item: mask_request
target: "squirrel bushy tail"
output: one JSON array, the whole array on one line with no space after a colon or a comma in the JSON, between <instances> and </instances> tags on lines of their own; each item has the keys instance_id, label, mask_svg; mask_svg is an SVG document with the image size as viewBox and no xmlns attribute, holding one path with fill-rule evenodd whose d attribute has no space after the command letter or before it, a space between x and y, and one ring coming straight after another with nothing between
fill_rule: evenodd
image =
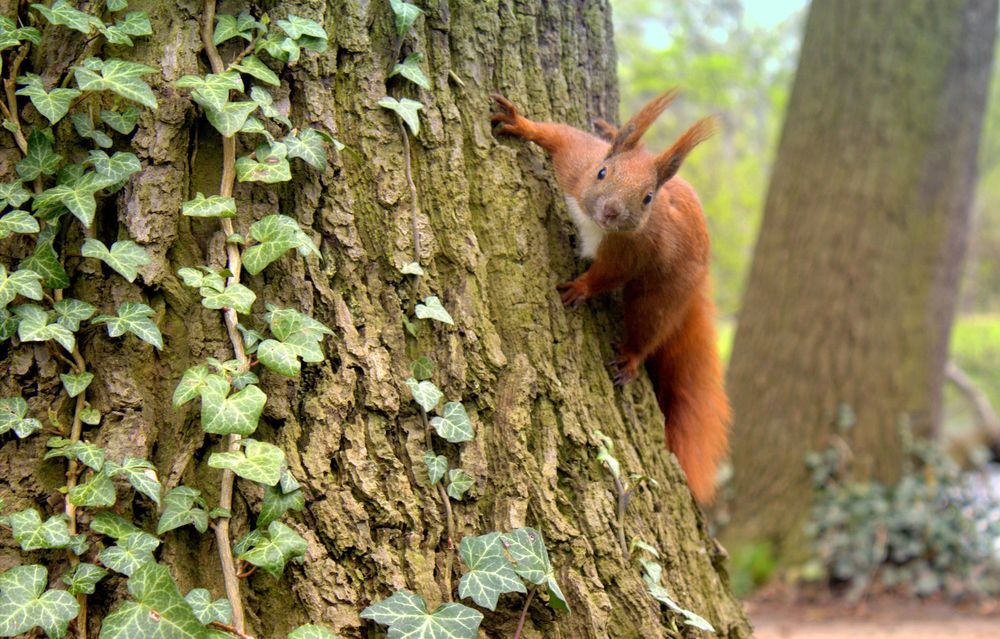
<instances>
[{"instance_id":1,"label":"squirrel bushy tail","mask_svg":"<svg viewBox=\"0 0 1000 639\"><path fill-rule=\"evenodd\" d=\"M687 477L692 493L700 503L707 504L714 499L718 464L726 456L730 411L723 385L723 373L717 350L716 335L712 322L714 306L706 292L700 292L692 299L683 322L678 331L647 359L646 368L654 387L661 410L665 417L665 434L668 447L676 456Z\"/></svg>"}]
</instances>

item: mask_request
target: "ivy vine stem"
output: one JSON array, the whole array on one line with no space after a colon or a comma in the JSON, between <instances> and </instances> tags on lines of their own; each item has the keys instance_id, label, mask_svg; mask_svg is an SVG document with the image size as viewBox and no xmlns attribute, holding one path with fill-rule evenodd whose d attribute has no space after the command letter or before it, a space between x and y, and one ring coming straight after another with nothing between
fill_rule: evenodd
<instances>
[{"instance_id":1,"label":"ivy vine stem","mask_svg":"<svg viewBox=\"0 0 1000 639\"><path fill-rule=\"evenodd\" d=\"M615 475L614 482L618 498L617 503L617 526L618 540L624 557L626 562L631 558L625 534L625 514L631 495L631 490L626 490L623 485L620 478Z\"/></svg>"},{"instance_id":2,"label":"ivy vine stem","mask_svg":"<svg viewBox=\"0 0 1000 639\"><path fill-rule=\"evenodd\" d=\"M455 543L454 545L455 531L454 518L450 499L442 482L437 483L438 492L444 507L447 530L445 569L443 574L445 597L448 602L453 601L452 592L452 577ZM418 407L425 432L428 450L432 450L432 429L426 410L422 406Z\"/></svg>"},{"instance_id":3,"label":"ivy vine stem","mask_svg":"<svg viewBox=\"0 0 1000 639\"><path fill-rule=\"evenodd\" d=\"M240 588L230 540L230 518L222 517L214 528L226 594L232 606L232 627L240 633L245 631L245 615L240 594ZM216 0L205 0L201 30L201 38L213 73L220 74L225 71L225 66L213 41L213 28L215 20ZM235 179L236 140L233 136L223 136L223 164L219 192L222 197L232 197ZM241 372L249 370L249 361L238 325L238 317L235 309L230 307L223 310L225 325ZM235 231L231 219L221 218L221 225L226 238L227 267L231 274L227 283L231 284L239 281L242 267L242 257L238 246L228 241ZM235 474L231 469L224 469L222 473L219 502L219 507L231 513ZM235 451L239 449L240 436L232 433L226 440L224 451Z\"/></svg>"},{"instance_id":4,"label":"ivy vine stem","mask_svg":"<svg viewBox=\"0 0 1000 639\"><path fill-rule=\"evenodd\" d=\"M525 600L513 638L514 639L520 639L526 619L528 609L538 588L532 587L529 592Z\"/></svg>"}]
</instances>

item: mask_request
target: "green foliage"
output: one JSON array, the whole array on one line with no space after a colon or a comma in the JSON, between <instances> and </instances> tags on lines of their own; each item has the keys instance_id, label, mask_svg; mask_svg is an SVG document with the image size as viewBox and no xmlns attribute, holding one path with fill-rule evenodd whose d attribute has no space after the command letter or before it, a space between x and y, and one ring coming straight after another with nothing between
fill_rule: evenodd
<instances>
[{"instance_id":1,"label":"green foliage","mask_svg":"<svg viewBox=\"0 0 1000 639\"><path fill-rule=\"evenodd\" d=\"M307 547L306 541L287 525L277 521L272 521L269 525L266 532L258 529L250 533L238 547L239 558L266 571L275 577L279 577L283 571L286 563L291 560L302 561Z\"/></svg>"},{"instance_id":2,"label":"green foliage","mask_svg":"<svg viewBox=\"0 0 1000 639\"><path fill-rule=\"evenodd\" d=\"M338 639L338 636L322 627L312 624L308 624L299 627L294 630L288 635L288 639Z\"/></svg>"},{"instance_id":3,"label":"green foliage","mask_svg":"<svg viewBox=\"0 0 1000 639\"><path fill-rule=\"evenodd\" d=\"M271 444L250 439L242 439L243 450L214 453L210 456L208 463L211 467L231 470L242 478L269 486L273 486L278 483L285 466L285 459L283 451L278 447Z\"/></svg>"},{"instance_id":4,"label":"green foliage","mask_svg":"<svg viewBox=\"0 0 1000 639\"><path fill-rule=\"evenodd\" d=\"M126 135L132 132L138 121L140 114L140 110L130 104L121 111L100 110L100 120L119 133Z\"/></svg>"},{"instance_id":5,"label":"green foliage","mask_svg":"<svg viewBox=\"0 0 1000 639\"><path fill-rule=\"evenodd\" d=\"M709 622L699 615L682 607L674 601L667 590L661 584L662 566L658 563L644 560L640 560L643 567L643 579L651 596L668 607L673 612L677 614L682 618L685 625L701 630L714 633L715 629Z\"/></svg>"},{"instance_id":6,"label":"green foliage","mask_svg":"<svg viewBox=\"0 0 1000 639\"><path fill-rule=\"evenodd\" d=\"M86 372L75 374L60 374L60 378L63 383L64 388L69 397L75 397L85 391L92 381L94 377L93 373Z\"/></svg>"},{"instance_id":7,"label":"green foliage","mask_svg":"<svg viewBox=\"0 0 1000 639\"><path fill-rule=\"evenodd\" d=\"M395 16L395 23L397 34L401 36L406 35L417 19L423 12L420 8L403 0L390 0L390 6Z\"/></svg>"},{"instance_id":8,"label":"green foliage","mask_svg":"<svg viewBox=\"0 0 1000 639\"><path fill-rule=\"evenodd\" d=\"M442 455L436 455L432 452L426 452L423 456L423 460L427 468L428 476L429 480L432 485L437 483L443 479L448 469L448 463L446 458Z\"/></svg>"},{"instance_id":9,"label":"green foliage","mask_svg":"<svg viewBox=\"0 0 1000 639\"><path fill-rule=\"evenodd\" d=\"M28 138L28 150L25 156L15 167L18 174L22 180L27 181L33 180L43 175L47 176L55 173L63 157L54 152L50 131L39 129L35 129Z\"/></svg>"},{"instance_id":10,"label":"green foliage","mask_svg":"<svg viewBox=\"0 0 1000 639\"><path fill-rule=\"evenodd\" d=\"M381 98L378 102L379 105L396 113L406 124L414 135L419 135L420 123L418 113L423 107L421 103L415 100L408 98L403 98L399 100L388 96Z\"/></svg>"},{"instance_id":11,"label":"green foliage","mask_svg":"<svg viewBox=\"0 0 1000 639\"><path fill-rule=\"evenodd\" d=\"M38 510L30 508L4 517L4 523L11 528L12 535L23 551L64 548L70 545L71 541L66 515L58 515L50 517L43 523Z\"/></svg>"},{"instance_id":12,"label":"green foliage","mask_svg":"<svg viewBox=\"0 0 1000 639\"><path fill-rule=\"evenodd\" d=\"M74 567L62 577L62 581L68 586L68 592L73 595L82 594L93 594L96 588L96 584L108 574L107 570L93 564L84 562L78 564Z\"/></svg>"},{"instance_id":13,"label":"green foliage","mask_svg":"<svg viewBox=\"0 0 1000 639\"><path fill-rule=\"evenodd\" d=\"M70 489L68 493L68 500L77 506L92 507L112 506L116 500L116 493L114 485L106 473L102 472L93 473L87 481Z\"/></svg>"},{"instance_id":14,"label":"green foliage","mask_svg":"<svg viewBox=\"0 0 1000 639\"><path fill-rule=\"evenodd\" d=\"M104 548L98 555L98 559L105 567L128 576L133 576L141 567L155 563L152 553L160 543L158 539L146 532L136 529L132 532L125 532L128 528L123 529L119 528L113 531L124 533L118 540L116 544ZM116 525L122 527L121 522Z\"/></svg>"},{"instance_id":15,"label":"green foliage","mask_svg":"<svg viewBox=\"0 0 1000 639\"><path fill-rule=\"evenodd\" d=\"M105 451L98 446L82 440L73 440L60 437L53 437L46 442L49 449L43 458L48 459L59 457L74 459L98 472L104 468L105 462Z\"/></svg>"},{"instance_id":16,"label":"green foliage","mask_svg":"<svg viewBox=\"0 0 1000 639\"><path fill-rule=\"evenodd\" d=\"M42 306L25 304L14 308L14 313L19 322L17 332L19 339L23 342L43 342L52 340L58 343L68 352L72 352L75 347L75 336L61 324L50 322L50 315Z\"/></svg>"},{"instance_id":17,"label":"green foliage","mask_svg":"<svg viewBox=\"0 0 1000 639\"><path fill-rule=\"evenodd\" d=\"M37 419L27 416L28 404L21 396L0 399L0 435L12 430L22 439L41 429L41 424Z\"/></svg>"},{"instance_id":18,"label":"green foliage","mask_svg":"<svg viewBox=\"0 0 1000 639\"><path fill-rule=\"evenodd\" d=\"M157 69L141 64L118 59L103 60L91 57L75 69L74 76L80 91L98 91L107 90L127 99L153 109L159 107L150 86L140 77L157 71Z\"/></svg>"},{"instance_id":19,"label":"green foliage","mask_svg":"<svg viewBox=\"0 0 1000 639\"><path fill-rule=\"evenodd\" d=\"M110 249L100 241L92 238L87 238L81 248L81 254L86 257L91 257L102 261L130 282L134 281L138 274L139 267L146 265L150 262L150 258L146 250L130 240L124 240L113 243Z\"/></svg>"},{"instance_id":20,"label":"green foliage","mask_svg":"<svg viewBox=\"0 0 1000 639\"><path fill-rule=\"evenodd\" d=\"M770 581L778 566L777 560L772 544L768 542L757 542L734 549L731 554L730 571L733 593L740 597L748 595L758 587Z\"/></svg>"},{"instance_id":21,"label":"green foliage","mask_svg":"<svg viewBox=\"0 0 1000 639\"><path fill-rule=\"evenodd\" d=\"M460 554L469 571L461 579L459 585L459 595L464 598L471 598L476 604L494 611L499 595L512 592L527 593L526 589L505 551L502 534L495 532L477 537L464 537L460 544Z\"/></svg>"},{"instance_id":22,"label":"green foliage","mask_svg":"<svg viewBox=\"0 0 1000 639\"><path fill-rule=\"evenodd\" d=\"M107 325L109 337L117 337L129 332L160 350L163 349L162 335L156 325L150 318L154 316L155 312L145 304L133 302L125 302L118 307L118 316L100 315L93 318L92 323L97 324L103 323Z\"/></svg>"},{"instance_id":23,"label":"green foliage","mask_svg":"<svg viewBox=\"0 0 1000 639\"><path fill-rule=\"evenodd\" d=\"M160 503L161 485L159 481L156 469L150 462L144 459L126 456L120 465L112 461L105 462L105 470L109 477L123 476L136 491L148 497L159 507Z\"/></svg>"},{"instance_id":24,"label":"green foliage","mask_svg":"<svg viewBox=\"0 0 1000 639\"><path fill-rule=\"evenodd\" d=\"M265 486L262 507L257 519L257 527L262 528L279 519L289 510L300 511L305 507L305 495L293 478L294 485L280 480L276 486ZM285 469L284 476L290 476Z\"/></svg>"},{"instance_id":25,"label":"green foliage","mask_svg":"<svg viewBox=\"0 0 1000 639\"><path fill-rule=\"evenodd\" d=\"M482 620L482 614L477 611L458 603L447 603L440 606L432 612L428 612L426 603L421 596L405 590L395 593L387 599L367 607L361 614L362 618L373 620L382 625L388 626L390 636L399 639L476 639L478 635L478 628Z\"/></svg>"},{"instance_id":26,"label":"green foliage","mask_svg":"<svg viewBox=\"0 0 1000 639\"><path fill-rule=\"evenodd\" d=\"M471 441L475 436L474 428L463 404L459 402L448 402L443 407L442 416L432 418L430 423L439 436L452 443Z\"/></svg>"},{"instance_id":27,"label":"green foliage","mask_svg":"<svg viewBox=\"0 0 1000 639\"><path fill-rule=\"evenodd\" d=\"M415 314L418 319L432 319L450 325L454 325L454 321L437 296L428 296L421 304L417 304L415 308Z\"/></svg>"},{"instance_id":28,"label":"green foliage","mask_svg":"<svg viewBox=\"0 0 1000 639\"><path fill-rule=\"evenodd\" d=\"M450 498L457 500L461 500L465 494L474 484L474 480L467 472L460 468L448 470L448 484L446 492Z\"/></svg>"},{"instance_id":29,"label":"green foliage","mask_svg":"<svg viewBox=\"0 0 1000 639\"><path fill-rule=\"evenodd\" d=\"M258 243L247 248L244 252L244 265L248 272L255 275L262 271L265 267L280 257L288 250L295 249L302 255L320 255L311 238L299 227L295 220L287 216L275 214L264 217L250 226L250 236Z\"/></svg>"},{"instance_id":30,"label":"green foliage","mask_svg":"<svg viewBox=\"0 0 1000 639\"><path fill-rule=\"evenodd\" d=\"M233 217L236 213L236 204L234 198L215 195L206 198L201 192L197 192L195 199L182 203L182 214L186 216L195 217Z\"/></svg>"},{"instance_id":31,"label":"green foliage","mask_svg":"<svg viewBox=\"0 0 1000 639\"><path fill-rule=\"evenodd\" d=\"M210 591L201 588L197 588L190 591L185 597L185 601L189 604L199 623L206 625L214 621L229 624L232 619L232 606L228 600L223 598L212 601Z\"/></svg>"},{"instance_id":32,"label":"green foliage","mask_svg":"<svg viewBox=\"0 0 1000 639\"><path fill-rule=\"evenodd\" d=\"M0 575L0 637L13 637L37 627L41 627L50 638L57 639L65 636L68 624L79 613L79 606L75 598L66 591L58 590L45 590L48 582L46 567L38 565L24 565L11 568Z\"/></svg>"},{"instance_id":33,"label":"green foliage","mask_svg":"<svg viewBox=\"0 0 1000 639\"><path fill-rule=\"evenodd\" d=\"M266 394L254 385L249 385L230 395L231 385L221 373L206 376L204 385L200 391L202 402L201 425L206 433L250 435L255 431L267 398Z\"/></svg>"},{"instance_id":34,"label":"green foliage","mask_svg":"<svg viewBox=\"0 0 1000 639\"><path fill-rule=\"evenodd\" d=\"M518 528L508 534L502 535L502 541L508 552L513 562L515 572L530 583L547 587L550 607L560 610L568 610L565 598L555 577L554 570L550 562L547 550L541 533L532 528Z\"/></svg>"},{"instance_id":35,"label":"green foliage","mask_svg":"<svg viewBox=\"0 0 1000 639\"><path fill-rule=\"evenodd\" d=\"M407 56L403 62L396 64L390 74L390 77L397 75L401 75L412 82L425 89L430 90L430 83L419 64L423 61L423 53L415 52Z\"/></svg>"},{"instance_id":36,"label":"green foliage","mask_svg":"<svg viewBox=\"0 0 1000 639\"><path fill-rule=\"evenodd\" d=\"M161 637L173 639L202 639L207 637L207 632L196 616L189 603L182 597L166 566L150 561L138 567L128 580L128 589L133 599L126 602L114 612L106 617L101 628L100 639L133 639L137 637Z\"/></svg>"},{"instance_id":37,"label":"green foliage","mask_svg":"<svg viewBox=\"0 0 1000 639\"><path fill-rule=\"evenodd\" d=\"M26 74L17 78L17 83L25 86L16 92L16 95L28 96L35 107L53 125L66 115L73 100L82 93L76 89L56 88L46 93L41 77L34 74Z\"/></svg>"}]
</instances>

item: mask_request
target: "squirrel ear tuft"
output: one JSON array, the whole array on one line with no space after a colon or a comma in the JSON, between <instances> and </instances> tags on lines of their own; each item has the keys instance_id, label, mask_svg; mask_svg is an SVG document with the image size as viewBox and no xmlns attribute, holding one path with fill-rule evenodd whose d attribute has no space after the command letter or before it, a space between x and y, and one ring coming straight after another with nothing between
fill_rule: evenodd
<instances>
[{"instance_id":1,"label":"squirrel ear tuft","mask_svg":"<svg viewBox=\"0 0 1000 639\"><path fill-rule=\"evenodd\" d=\"M645 105L635 116L618 131L612 142L612 146L607 156L608 157L633 149L646 131L658 117L678 95L677 90L671 89L658 96Z\"/></svg>"},{"instance_id":2,"label":"squirrel ear tuft","mask_svg":"<svg viewBox=\"0 0 1000 639\"><path fill-rule=\"evenodd\" d=\"M655 163L657 175L657 189L676 174L687 156L693 148L710 137L718 127L715 116L709 116L698 121L682 134L672 146L656 158Z\"/></svg>"}]
</instances>

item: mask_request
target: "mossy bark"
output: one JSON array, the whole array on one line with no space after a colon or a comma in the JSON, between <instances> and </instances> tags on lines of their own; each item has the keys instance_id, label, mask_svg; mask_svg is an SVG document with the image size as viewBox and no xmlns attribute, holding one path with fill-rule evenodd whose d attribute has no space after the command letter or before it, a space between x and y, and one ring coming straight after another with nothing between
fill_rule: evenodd
<instances>
[{"instance_id":1,"label":"mossy bark","mask_svg":"<svg viewBox=\"0 0 1000 639\"><path fill-rule=\"evenodd\" d=\"M609 474L595 459L596 428L612 436L624 467L656 478L660 487L639 491L628 510L626 532L661 548L666 584L678 601L708 618L725 638L750 636L741 608L728 592L719 553L663 441L661 417L646 379L617 393L604 366L617 313L612 301L564 311L553 287L584 267L574 255L574 234L548 161L539 150L491 136L489 92L503 92L531 115L587 126L593 116L614 119L617 97L609 4L603 0L564 2L428 2L412 47L424 53L430 92L387 79L397 47L388 2L312 1L265 3L275 18L290 12L322 21L330 34L330 48L284 71L276 99L294 121L327 130L348 146L322 174L300 166L293 182L273 187L239 184L237 230L269 212L291 215L320 242L321 259L287 255L259 276L242 278L259 296L253 326L267 303L302 309L336 331L324 344L329 358L293 381L265 372L261 380L269 401L255 437L281 445L308 498L306 509L286 519L310 542L306 561L276 579L259 572L242 583L250 630L259 637L279 637L302 622L323 623L347 637L371 636L373 626L358 617L363 607L405 586L434 604L457 595L442 590L448 536L441 506L424 470L425 431L404 381L416 356L429 355L447 400L463 400L478 431L475 441L459 446L436 440L436 450L473 475L477 484L463 501L453 503L457 538L528 525L543 531L572 613L554 613L536 598L523 637L664 637L670 618L646 592L636 563L625 562L617 540L614 488ZM201 307L196 293L182 286L175 273L181 266L224 265L222 238L215 222L182 218L179 205L197 192L216 193L221 165L220 143L186 93L171 86L181 75L207 72L198 37L199 2L173 4L134 0L129 8L149 11L156 33L122 55L161 68L154 82L161 108L143 117L131 145L144 167L98 214L94 233L106 243L126 234L147 248L154 260L131 286L92 260L66 259L76 278L71 294L109 310L125 299L143 299L155 309L167 346L161 354L133 338L111 339L99 330L84 333L81 349L96 376L88 400L105 415L102 424L83 433L118 456L129 454L152 458L167 485L191 484L215 500L220 474L204 462L220 442L201 433L196 408L171 409L170 396L183 370L207 357L231 358L221 315ZM58 504L63 468L59 461L39 462L45 442L36 438L22 442L7 438L0 453L8 505ZM60 365L43 346L3 349L1 393L30 395L33 414L70 409L59 388ZM222 595L213 537L184 529L166 534L160 559L170 564L183 589L200 586ZM415 290L397 268L413 259L411 204L400 124L375 102L389 92L422 100L421 133L410 142L410 162L419 202L420 261L427 273ZM80 52L83 40L74 36L46 46L31 60L35 70L54 79ZM426 324L413 340L402 322L428 293L440 296L457 325ZM496 613L486 613L482 637L511 637L523 598L505 595ZM260 507L260 491L240 481L234 503L234 537L246 533ZM139 498L115 508L151 529L157 513ZM92 596L91 632L125 589ZM3 567L25 561L4 535L0 561ZM243 3L224 2L219 13L242 11ZM4 260L23 247L5 246ZM453 585L462 572L456 559Z\"/></svg>"},{"instance_id":2,"label":"mossy bark","mask_svg":"<svg viewBox=\"0 0 1000 639\"><path fill-rule=\"evenodd\" d=\"M902 458L898 426L905 421L920 435L933 435L938 421L948 337L955 308L976 174L976 160L997 23L996 0L936 0L881 2L815 0L810 8L799 66L790 100L728 373L734 415L732 521L725 538L732 544L758 539L773 541L784 561L801 560L808 550L803 525L808 515L811 487L805 453L830 446L844 418L854 423L845 436L857 477L891 481L899 474Z\"/></svg>"}]
</instances>

